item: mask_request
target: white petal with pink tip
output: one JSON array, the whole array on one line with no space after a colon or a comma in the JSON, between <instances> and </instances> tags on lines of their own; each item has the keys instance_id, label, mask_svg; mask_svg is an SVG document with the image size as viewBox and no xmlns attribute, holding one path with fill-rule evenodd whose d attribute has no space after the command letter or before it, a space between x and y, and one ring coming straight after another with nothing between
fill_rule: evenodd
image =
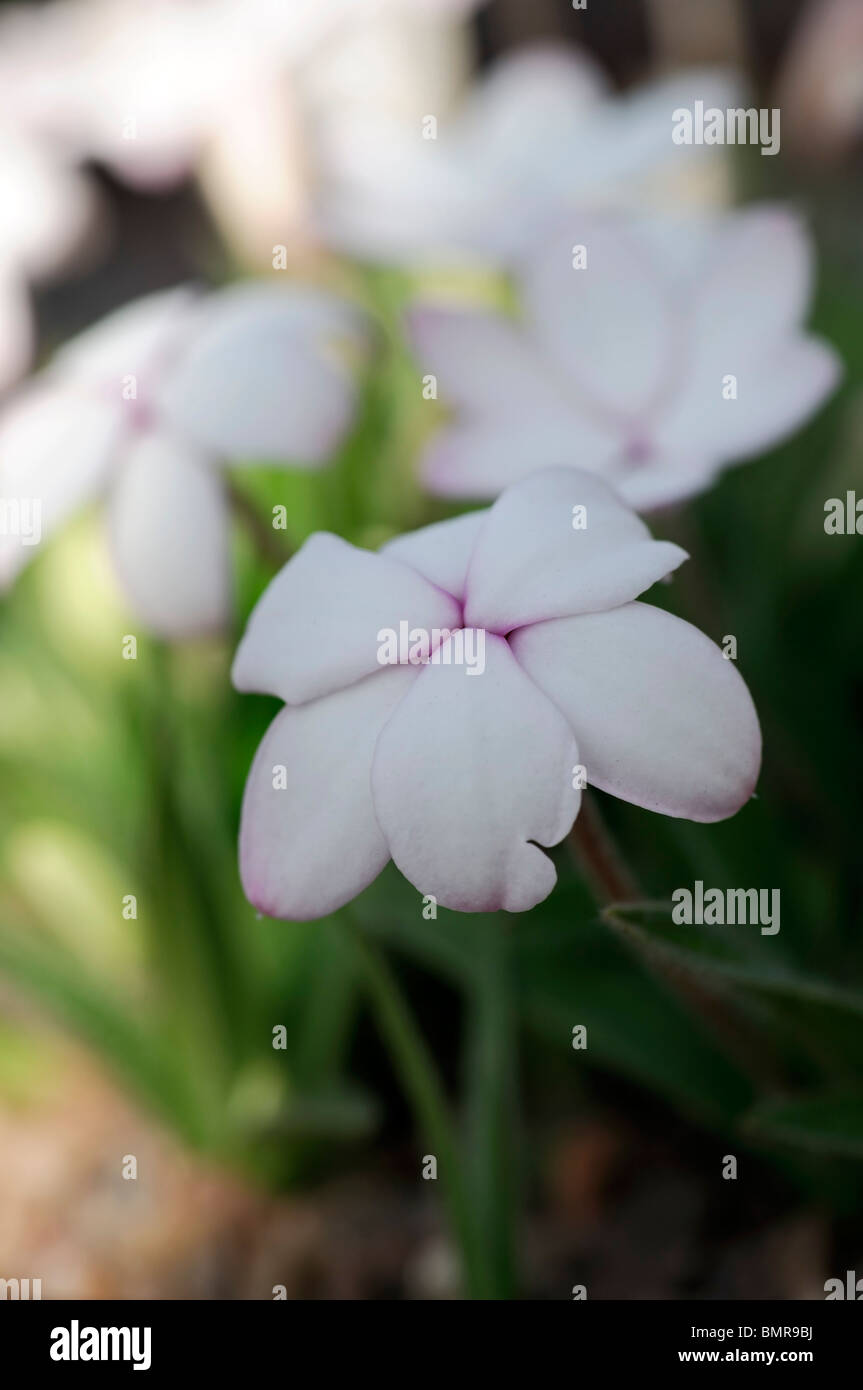
<instances>
[{"instance_id":1,"label":"white petal with pink tip","mask_svg":"<svg viewBox=\"0 0 863 1390\"><path fill-rule=\"evenodd\" d=\"M380 733L371 771L375 811L396 864L422 895L433 895L441 905L462 911L527 910L547 896L557 878L552 863L537 845L556 845L570 829L581 795L572 787L572 770L579 758L575 741L561 713L522 672L503 639L486 636L486 671L474 678L460 665L426 666Z\"/></svg>"},{"instance_id":2,"label":"white petal with pink tip","mask_svg":"<svg viewBox=\"0 0 863 1390\"><path fill-rule=\"evenodd\" d=\"M397 630L403 620L413 627L450 629L462 626L459 605L412 568L390 558L359 549L329 533L319 533L310 538L270 584L253 611L233 665L233 680L237 689L277 695L295 705L334 691L378 670L379 630L386 628Z\"/></svg>"},{"instance_id":3,"label":"white petal with pink tip","mask_svg":"<svg viewBox=\"0 0 863 1390\"><path fill-rule=\"evenodd\" d=\"M320 917L342 906L370 883L389 860L389 850L373 810L369 773L379 730L418 673L415 667L395 666L305 706L284 708L272 723L259 748L247 782L243 806L240 845L241 876L247 897L263 914L301 921Z\"/></svg>"},{"instance_id":4,"label":"white petal with pink tip","mask_svg":"<svg viewBox=\"0 0 863 1390\"><path fill-rule=\"evenodd\" d=\"M545 470L508 489L490 510L475 547L468 572L465 620L470 624L505 633L513 628L554 617L611 608L634 598L686 560L686 553L673 543L653 541L646 526L604 482L579 470L562 468Z\"/></svg>"},{"instance_id":5,"label":"white petal with pink tip","mask_svg":"<svg viewBox=\"0 0 863 1390\"><path fill-rule=\"evenodd\" d=\"M612 611L567 618L537 625L514 634L510 641L517 661L566 715L578 741L589 784L648 809L697 821L714 821L733 815L752 794L760 765L761 735L752 699L734 664L702 632L682 620L648 604L630 603Z\"/></svg>"}]
</instances>

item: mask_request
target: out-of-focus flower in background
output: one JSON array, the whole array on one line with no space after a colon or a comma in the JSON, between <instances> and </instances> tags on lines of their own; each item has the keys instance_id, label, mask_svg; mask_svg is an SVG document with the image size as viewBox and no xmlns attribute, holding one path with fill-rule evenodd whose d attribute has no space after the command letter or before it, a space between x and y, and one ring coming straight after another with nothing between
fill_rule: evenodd
<instances>
[{"instance_id":1,"label":"out-of-focus flower in background","mask_svg":"<svg viewBox=\"0 0 863 1390\"><path fill-rule=\"evenodd\" d=\"M414 112L420 96L442 108L463 70L461 16L473 6L472 0L445 3L417 0L161 0L139 5L128 0L54 0L44 7L12 10L0 23L0 85L6 104L72 159L101 161L118 177L141 190L160 191L197 172L222 230L247 262L257 267L271 263L274 245L308 241L310 182L314 178L316 123L351 123L360 109L395 118Z\"/></svg>"},{"instance_id":2,"label":"out-of-focus flower in background","mask_svg":"<svg viewBox=\"0 0 863 1390\"><path fill-rule=\"evenodd\" d=\"M543 224L560 209L584 204L678 207L724 204L728 197L724 153L716 148L674 146L671 139L671 112L699 98L707 105L735 105L737 80L724 70L692 70L658 80L621 97L609 93L603 74L590 57L569 48L542 45L504 58L471 89L460 112L449 123L430 111L439 126L382 119L376 111L335 127L324 159L319 217L324 236L346 252L375 260L416 263L443 257L513 261L526 252Z\"/></svg>"},{"instance_id":3,"label":"out-of-focus flower in background","mask_svg":"<svg viewBox=\"0 0 863 1390\"><path fill-rule=\"evenodd\" d=\"M313 536L272 582L255 608L234 662L234 683L240 689L277 695L287 702L261 744L247 782L241 830L241 874L249 900L270 916L304 919L323 916L349 901L376 877L390 857L418 891L460 911L528 910L550 894L557 875L542 849L563 839L578 812L581 782L573 775L582 763L589 783L635 803L674 816L709 822L732 815L750 797L760 765L760 733L752 701L740 676L706 637L679 618L633 600L687 557L677 545L652 540L644 523L601 481L578 471L553 468L512 487L489 509L405 535L373 555L326 533ZM380 631L398 631L402 622L411 635L444 631L421 652L401 651L398 664L379 665ZM484 667L470 672L458 656L457 632L484 647ZM585 527L575 527L575 509L584 509ZM290 769L287 784L278 782L278 767Z\"/></svg>"},{"instance_id":4,"label":"out-of-focus flower in background","mask_svg":"<svg viewBox=\"0 0 863 1390\"><path fill-rule=\"evenodd\" d=\"M568 463L602 475L638 510L674 502L708 487L722 467L765 450L798 428L833 391L842 370L834 349L802 328L811 295L813 259L808 238L796 216L783 209L763 205L703 226L579 215L541 241L522 269L524 321L482 310L427 306L413 312L412 335L421 364L436 376L444 400L456 407L456 418L432 439L423 462L423 478L432 491L451 496L490 497L537 468Z\"/></svg>"},{"instance_id":5,"label":"out-of-focus flower in background","mask_svg":"<svg viewBox=\"0 0 863 1390\"><path fill-rule=\"evenodd\" d=\"M792 39L777 86L775 101L782 109L783 134L797 152L812 158L841 157L863 136L863 7L858 0L811 0Z\"/></svg>"},{"instance_id":6,"label":"out-of-focus flower in background","mask_svg":"<svg viewBox=\"0 0 863 1390\"><path fill-rule=\"evenodd\" d=\"M145 5L122 0L54 0L44 7L17 8L4 18L2 78L7 92L29 121L78 159L96 159L133 185L147 189L167 188L190 172L216 124L231 116L235 101L257 75L283 62L287 52L301 53L321 36L333 15L334 3L277 5L271 0L152 0Z\"/></svg>"},{"instance_id":7,"label":"out-of-focus flower in background","mask_svg":"<svg viewBox=\"0 0 863 1390\"><path fill-rule=\"evenodd\" d=\"M160 293L126 306L63 347L46 370L33 379L0 417L0 493L7 499L32 499L39 505L41 535L51 535L74 510L107 492L109 534L117 572L135 613L154 633L181 637L224 625L229 612L228 513L219 461L287 460L300 467L317 467L330 456L352 421L355 398L354 366L366 340L360 314L345 301L307 287L249 283L204 296L186 287ZM7 584L36 549L8 530L0 539L0 573Z\"/></svg>"},{"instance_id":8,"label":"out-of-focus flower in background","mask_svg":"<svg viewBox=\"0 0 863 1390\"><path fill-rule=\"evenodd\" d=\"M223 112L217 132L203 152L198 171L202 187L223 233L247 265L262 266L270 262L273 246L283 244L297 257L316 247L325 231L315 215L319 191L340 177L340 151L355 130L375 121L386 129L399 124L419 133L422 119L430 111L448 114L468 81L470 49L464 15L475 2L440 3L409 0L368 0L341 10L346 21L332 25L326 37L286 68L256 76L241 99ZM318 0L319 12L327 7Z\"/></svg>"},{"instance_id":9,"label":"out-of-focus flower in background","mask_svg":"<svg viewBox=\"0 0 863 1390\"><path fill-rule=\"evenodd\" d=\"M0 391L24 372L32 359L34 336L27 284L55 276L68 267L85 242L97 232L97 200L86 178L33 131L11 119L5 111L0 124L0 292Z\"/></svg>"}]
</instances>

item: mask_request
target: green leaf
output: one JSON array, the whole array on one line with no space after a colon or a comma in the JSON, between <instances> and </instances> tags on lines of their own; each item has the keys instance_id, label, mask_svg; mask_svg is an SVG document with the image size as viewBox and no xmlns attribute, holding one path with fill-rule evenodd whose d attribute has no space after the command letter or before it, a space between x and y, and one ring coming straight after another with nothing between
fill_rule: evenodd
<instances>
[{"instance_id":1,"label":"green leaf","mask_svg":"<svg viewBox=\"0 0 863 1390\"><path fill-rule=\"evenodd\" d=\"M752 1101L752 1089L745 1077L678 1004L626 954L605 927L595 922L571 921L555 948L549 936L534 943L523 940L519 974L521 1006L531 1027L555 1047L571 1049L572 1028L577 1024L586 1025L588 1045L584 1053L572 1052L571 1057L608 1068L648 1086L700 1122L713 1127L726 1125Z\"/></svg>"},{"instance_id":2,"label":"green leaf","mask_svg":"<svg viewBox=\"0 0 863 1390\"><path fill-rule=\"evenodd\" d=\"M792 1100L766 1101L752 1108L744 1117L742 1123L744 1130L755 1138L788 1145L813 1153L844 1157L863 1158L863 1093L815 1096Z\"/></svg>"},{"instance_id":3,"label":"green leaf","mask_svg":"<svg viewBox=\"0 0 863 1390\"><path fill-rule=\"evenodd\" d=\"M352 910L355 919L369 935L400 951L461 987L471 985L479 971L473 924L486 920L502 925L502 920L493 916L487 919L464 915L439 908L435 919L423 918L423 897L390 865L376 881L355 901Z\"/></svg>"},{"instance_id":4,"label":"green leaf","mask_svg":"<svg viewBox=\"0 0 863 1390\"><path fill-rule=\"evenodd\" d=\"M380 1120L380 1107L376 1098L359 1086L335 1085L331 1088L313 1093L294 1093L288 1108L273 1124L274 1131L292 1139L322 1138L346 1141L364 1138L376 1129Z\"/></svg>"},{"instance_id":5,"label":"green leaf","mask_svg":"<svg viewBox=\"0 0 863 1390\"><path fill-rule=\"evenodd\" d=\"M749 1003L763 1006L773 1023L782 1025L790 1051L802 1052L832 1074L858 1075L863 1059L863 995L834 982L795 970L780 954L775 937L768 946L760 935L752 939L751 928L736 926L717 927L676 925L670 921L671 904L662 903L610 906L602 915L644 958L668 972L679 971Z\"/></svg>"},{"instance_id":6,"label":"green leaf","mask_svg":"<svg viewBox=\"0 0 863 1390\"><path fill-rule=\"evenodd\" d=\"M572 1026L585 1023L590 1041L584 1059L648 1085L704 1124L724 1126L753 1100L749 1082L667 993L639 969L605 926L596 922L589 896L578 883L564 882L549 902L529 913L508 920L512 925L515 1005L527 1025L554 1047L571 1051ZM354 910L365 931L471 994L478 988L482 957L478 946L483 930L507 931L507 919L501 915L476 918L439 909L436 921L422 919L420 895L391 868L356 902Z\"/></svg>"},{"instance_id":7,"label":"green leaf","mask_svg":"<svg viewBox=\"0 0 863 1390\"><path fill-rule=\"evenodd\" d=\"M192 1143L202 1138L194 1129L193 1114L186 1091L157 1035L150 1031L122 999L115 1002L103 987L67 951L55 943L47 946L16 930L3 930L0 934L0 973L26 990L28 994L79 1037L86 1041L155 1111L171 1121Z\"/></svg>"}]
</instances>

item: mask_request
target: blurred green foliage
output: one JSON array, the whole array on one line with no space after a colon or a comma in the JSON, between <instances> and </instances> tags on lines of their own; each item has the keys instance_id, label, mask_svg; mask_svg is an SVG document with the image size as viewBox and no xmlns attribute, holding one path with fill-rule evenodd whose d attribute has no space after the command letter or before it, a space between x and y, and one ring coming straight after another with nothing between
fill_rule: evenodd
<instances>
[{"instance_id":1,"label":"blurred green foliage","mask_svg":"<svg viewBox=\"0 0 863 1390\"><path fill-rule=\"evenodd\" d=\"M792 1181L843 1211L858 1209L863 1138L863 952L860 829L863 550L859 538L824 534L824 501L863 483L863 288L845 266L825 266L813 325L839 348L848 369L843 389L811 425L767 457L728 472L710 494L653 523L656 533L681 542L693 558L652 600L695 622L719 643L730 632L762 721L766 753L758 794L731 822L707 826L667 819L603 797L602 807L652 906L601 914L562 847L557 891L535 911L515 918L422 917L417 893L390 867L353 907L354 926L396 962L410 961L413 995L433 976L451 991L465 1017L463 1121L471 1152L501 1163L501 1120L512 1097L514 1038L528 1029L539 1047L572 1065L574 1095L582 1066L622 1074L691 1122L773 1157ZM106 1059L130 1089L188 1142L279 1188L314 1176L341 1146L369 1141L381 1116L377 1099L355 1077L351 1051L363 1005L361 972L339 921L292 925L261 920L243 898L236 870L236 836L244 778L277 702L231 691L229 658L249 610L272 574L242 516L235 531L236 629L230 641L167 649L139 632L137 661L121 661L121 640L136 624L117 606L92 517L69 529L24 576L0 609L0 777L0 972L22 998L60 1020ZM272 506L286 505L292 546L322 526L368 546L449 511L421 496L413 466L430 418L400 332L400 313L416 287L405 275L357 271L354 288L376 317L378 341L357 429L332 468L316 474L262 467L236 469L233 483L267 524ZM782 891L782 932L766 941L752 927L674 928L666 905L673 888L697 879L716 887L767 886ZM500 1264L508 1259L499 1209L482 1216ZM488 1169L470 1175L473 1202L482 1209ZM587 1026L588 1051L572 1053L572 1027ZM121 915L126 894L137 896L137 918ZM272 1048L277 1025L288 1030L285 1051Z\"/></svg>"}]
</instances>

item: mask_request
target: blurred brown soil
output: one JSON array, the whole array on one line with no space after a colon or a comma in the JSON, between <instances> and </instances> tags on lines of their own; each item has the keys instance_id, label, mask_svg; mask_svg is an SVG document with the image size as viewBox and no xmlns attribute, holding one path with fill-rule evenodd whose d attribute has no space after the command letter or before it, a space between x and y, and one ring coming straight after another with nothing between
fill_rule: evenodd
<instances>
[{"instance_id":1,"label":"blurred brown soil","mask_svg":"<svg viewBox=\"0 0 863 1390\"><path fill-rule=\"evenodd\" d=\"M75 1054L54 1086L22 1103L0 1102L0 1277L42 1278L43 1298L128 1299L273 1299L275 1286L283 1285L288 1298L360 1299L457 1297L456 1262L440 1228L431 1185L405 1176L414 1166L396 1153L363 1160L360 1175L333 1179L297 1196L274 1199L190 1154L131 1105L87 1060ZM828 1230L818 1213L799 1210L729 1235L708 1231L707 1209L718 1184L615 1120L593 1119L571 1124L546 1136L534 1207L540 1208L520 1234L528 1297L569 1299L574 1284L586 1284L590 1298L820 1298L828 1273ZM137 1156L138 1179L122 1179L124 1155Z\"/></svg>"}]
</instances>

